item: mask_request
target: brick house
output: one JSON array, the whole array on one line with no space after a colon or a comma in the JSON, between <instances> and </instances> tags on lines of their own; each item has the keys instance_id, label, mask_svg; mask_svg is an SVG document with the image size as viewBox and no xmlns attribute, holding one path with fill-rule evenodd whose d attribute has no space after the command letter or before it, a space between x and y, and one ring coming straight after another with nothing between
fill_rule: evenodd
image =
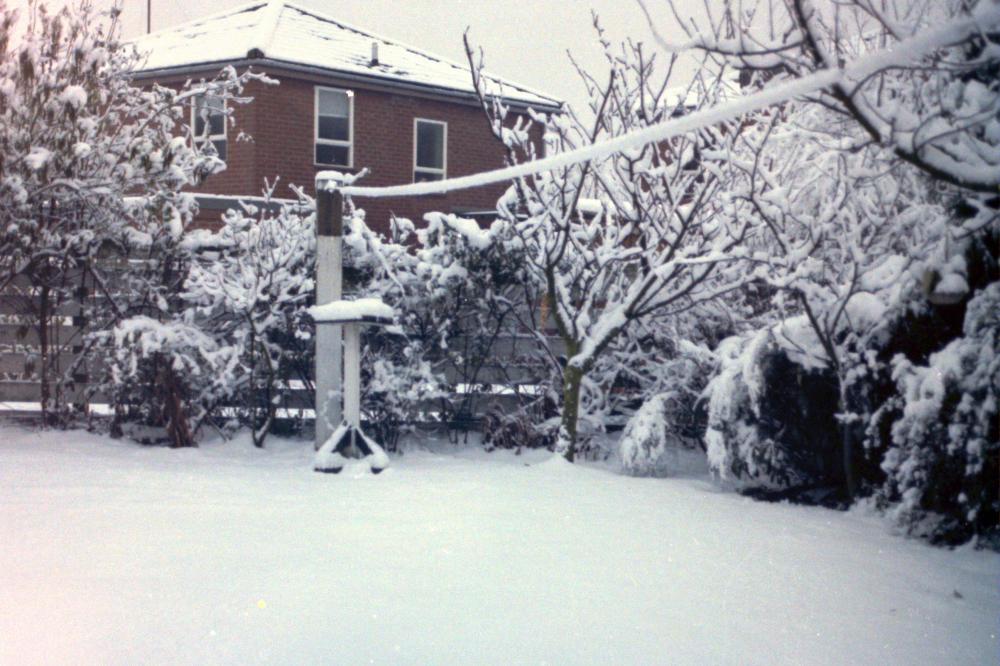
<instances>
[{"instance_id":1,"label":"brick house","mask_svg":"<svg viewBox=\"0 0 1000 666\"><path fill-rule=\"evenodd\" d=\"M371 170L362 185L390 185L466 175L503 166L503 148L494 138L474 95L469 68L347 25L314 11L280 0L260 0L137 39L136 46L148 56L136 81L174 86L188 79L212 78L224 66L261 71L280 82L275 86L252 81L246 91L255 101L233 108L235 125L227 126L212 99L201 100L191 115L196 134L201 136L207 122L210 139L228 163L226 171L211 177L199 189L203 221L213 221L238 197L259 196L265 181L280 178L275 196L292 197L291 184L312 192L315 174L323 169L355 173L364 168ZM504 184L420 198L359 201L371 226L385 230L391 213L418 221L430 210L461 213L493 210ZM560 101L506 81L492 80L514 115L528 111L558 112ZM241 141L240 132L253 138Z\"/></svg>"}]
</instances>

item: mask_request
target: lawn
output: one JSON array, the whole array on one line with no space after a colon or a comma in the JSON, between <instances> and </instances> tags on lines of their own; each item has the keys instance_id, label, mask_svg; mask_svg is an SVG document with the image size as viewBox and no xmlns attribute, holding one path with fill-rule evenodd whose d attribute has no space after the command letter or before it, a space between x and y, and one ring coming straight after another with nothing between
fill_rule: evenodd
<instances>
[{"instance_id":1,"label":"lawn","mask_svg":"<svg viewBox=\"0 0 1000 666\"><path fill-rule=\"evenodd\" d=\"M629 479L607 468L570 465L541 453L519 456L445 447L407 453L378 477L355 467L336 476L313 473L310 443L277 440L268 450L254 450L245 438L182 451L148 448L78 432L37 433L0 426L0 664L632 664L996 664L1000 610L1000 555L968 549L948 551L890 534L881 520L860 510L848 512L755 502L719 488L705 475L660 479Z\"/></svg>"}]
</instances>

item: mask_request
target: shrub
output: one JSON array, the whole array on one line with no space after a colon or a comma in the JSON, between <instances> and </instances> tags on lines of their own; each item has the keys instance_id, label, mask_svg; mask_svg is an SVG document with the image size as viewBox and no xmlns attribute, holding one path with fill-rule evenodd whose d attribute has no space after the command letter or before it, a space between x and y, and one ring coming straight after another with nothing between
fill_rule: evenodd
<instances>
[{"instance_id":1,"label":"shrub","mask_svg":"<svg viewBox=\"0 0 1000 666\"><path fill-rule=\"evenodd\" d=\"M173 447L193 446L198 430L223 398L229 394L239 372L239 355L233 347L222 346L196 327L175 321L165 323L146 316L137 316L123 321L111 332L115 353L108 362L114 388L115 429L131 433L136 425L144 443L165 443Z\"/></svg>"},{"instance_id":2,"label":"shrub","mask_svg":"<svg viewBox=\"0 0 1000 666\"><path fill-rule=\"evenodd\" d=\"M899 393L883 407L881 417L887 412L897 415L891 426L891 443L881 464L887 478L880 494L883 501L893 505L889 514L910 533L940 542L956 543L996 528L1000 506L998 495L1000 459L1000 416L997 409L1000 392L1000 283L993 283L978 292L968 304L962 336L930 356L926 365L917 365L899 355L893 360L893 376Z\"/></svg>"},{"instance_id":3,"label":"shrub","mask_svg":"<svg viewBox=\"0 0 1000 666\"><path fill-rule=\"evenodd\" d=\"M682 446L681 440L673 433L668 423L668 414L671 408L670 403L673 398L672 394L659 394L648 399L632 417L627 424L619 444L619 455L623 470L630 475L639 476L668 476L669 470L668 451Z\"/></svg>"},{"instance_id":4,"label":"shrub","mask_svg":"<svg viewBox=\"0 0 1000 666\"><path fill-rule=\"evenodd\" d=\"M842 484L836 421L837 387L835 378L822 369L810 369L796 362L768 329L747 336L730 338L721 343L717 352L720 371L709 383L704 394L708 401L708 426L704 439L711 469L722 478L734 480L745 491L766 496L772 493L808 501L825 499L813 493L816 489L835 488Z\"/></svg>"}]
</instances>

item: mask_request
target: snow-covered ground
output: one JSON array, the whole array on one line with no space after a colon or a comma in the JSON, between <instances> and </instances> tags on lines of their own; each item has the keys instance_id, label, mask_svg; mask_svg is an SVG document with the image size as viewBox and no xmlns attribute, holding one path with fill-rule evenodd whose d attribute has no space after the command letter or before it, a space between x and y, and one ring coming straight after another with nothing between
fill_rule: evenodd
<instances>
[{"instance_id":1,"label":"snow-covered ground","mask_svg":"<svg viewBox=\"0 0 1000 666\"><path fill-rule=\"evenodd\" d=\"M0 664L360 664L991 664L998 656L1000 556L984 552L937 549L888 534L878 519L862 514L755 502L718 490L707 479L637 479L531 456L462 451L409 453L378 477L348 470L336 477L311 472L309 444L276 441L269 450L256 451L244 440L186 451L145 448L81 433L33 433L5 426L0 429Z\"/></svg>"}]
</instances>

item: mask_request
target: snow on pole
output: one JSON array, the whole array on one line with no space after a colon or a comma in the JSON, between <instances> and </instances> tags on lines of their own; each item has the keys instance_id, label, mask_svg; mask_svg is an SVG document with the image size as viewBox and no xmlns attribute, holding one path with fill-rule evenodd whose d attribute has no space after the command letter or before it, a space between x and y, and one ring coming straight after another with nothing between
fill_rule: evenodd
<instances>
[{"instance_id":1,"label":"snow on pole","mask_svg":"<svg viewBox=\"0 0 1000 666\"><path fill-rule=\"evenodd\" d=\"M340 300L342 296L342 264L343 198L340 192L322 187L323 181L317 178L316 221L317 244L316 291L316 303L320 305ZM315 409L316 414L315 433L315 446L317 450L328 440L342 420L341 407L342 330L340 325L318 325L316 329L316 342L315 365L316 386Z\"/></svg>"}]
</instances>

